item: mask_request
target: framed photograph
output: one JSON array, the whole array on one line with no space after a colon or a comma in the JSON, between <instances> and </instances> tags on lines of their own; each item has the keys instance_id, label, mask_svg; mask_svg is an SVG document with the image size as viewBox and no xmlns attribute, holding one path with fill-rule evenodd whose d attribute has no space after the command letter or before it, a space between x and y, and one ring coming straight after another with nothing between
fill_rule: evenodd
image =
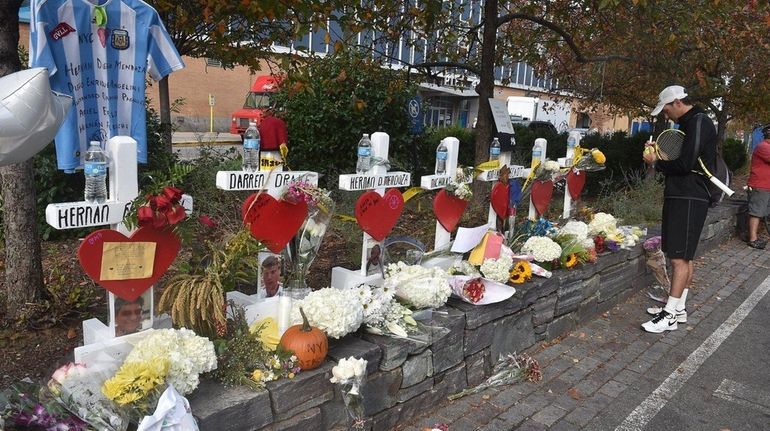
<instances>
[{"instance_id":1,"label":"framed photograph","mask_svg":"<svg viewBox=\"0 0 770 431\"><path fill-rule=\"evenodd\" d=\"M281 255L267 252L260 252L258 258L260 262L257 287L257 294L259 299L277 297L282 290L282 286L283 272L282 274L283 263Z\"/></svg>"},{"instance_id":2,"label":"framed photograph","mask_svg":"<svg viewBox=\"0 0 770 431\"><path fill-rule=\"evenodd\" d=\"M147 329L151 328L153 324L153 290L151 287L133 302L119 298L113 294L109 292L110 314L110 328L115 337L131 334Z\"/></svg>"},{"instance_id":3,"label":"framed photograph","mask_svg":"<svg viewBox=\"0 0 770 431\"><path fill-rule=\"evenodd\" d=\"M365 267L367 275L382 274L383 270L383 245L380 243L373 240L366 242L366 256Z\"/></svg>"}]
</instances>

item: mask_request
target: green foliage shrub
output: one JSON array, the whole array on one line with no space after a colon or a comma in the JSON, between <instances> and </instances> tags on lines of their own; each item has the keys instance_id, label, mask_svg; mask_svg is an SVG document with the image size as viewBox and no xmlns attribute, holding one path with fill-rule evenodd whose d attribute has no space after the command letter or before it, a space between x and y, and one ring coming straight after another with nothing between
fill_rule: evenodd
<instances>
[{"instance_id":1,"label":"green foliage shrub","mask_svg":"<svg viewBox=\"0 0 770 431\"><path fill-rule=\"evenodd\" d=\"M458 165L463 166L474 166L475 144L475 133L473 129L469 129L458 126L451 126L443 128L429 128L420 136L414 140L413 151L413 156L409 158L409 164L407 164L407 169L412 172L413 178L419 178L419 176L433 174L436 157L436 150L439 145L440 141L447 137L455 137L460 141L458 159Z\"/></svg>"},{"instance_id":2,"label":"green foliage shrub","mask_svg":"<svg viewBox=\"0 0 770 431\"><path fill-rule=\"evenodd\" d=\"M736 172L745 166L748 160L748 156L745 145L740 140L729 138L724 142L722 149L723 149L723 158L727 166L732 172Z\"/></svg>"},{"instance_id":3,"label":"green foliage shrub","mask_svg":"<svg viewBox=\"0 0 770 431\"><path fill-rule=\"evenodd\" d=\"M325 58L315 59L290 72L273 99L277 109L281 111L289 129L289 165L294 170L313 170L326 174L319 185L336 190L338 174L354 172L357 144L363 133L384 132L390 136L389 156L392 166L403 165L415 155L413 138L410 134L411 124L406 111L408 99L417 92L415 85L408 82L406 71L395 71L382 67L378 61L351 50L340 52Z\"/></svg>"}]
</instances>

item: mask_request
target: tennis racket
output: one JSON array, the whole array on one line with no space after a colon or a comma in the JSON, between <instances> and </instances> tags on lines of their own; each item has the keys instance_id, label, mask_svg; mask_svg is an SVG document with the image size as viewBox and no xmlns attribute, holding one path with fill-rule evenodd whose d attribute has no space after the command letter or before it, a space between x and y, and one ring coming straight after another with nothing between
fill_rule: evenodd
<instances>
[{"instance_id":1,"label":"tennis racket","mask_svg":"<svg viewBox=\"0 0 770 431\"><path fill-rule=\"evenodd\" d=\"M660 134L652 147L655 152L657 157L662 160L672 160L676 159L680 156L682 147L684 143L685 134L681 130L675 129L667 129ZM721 190L729 197L733 195L734 191L732 190L708 170L700 157L697 159L698 165L692 172L705 176L713 184Z\"/></svg>"}]
</instances>

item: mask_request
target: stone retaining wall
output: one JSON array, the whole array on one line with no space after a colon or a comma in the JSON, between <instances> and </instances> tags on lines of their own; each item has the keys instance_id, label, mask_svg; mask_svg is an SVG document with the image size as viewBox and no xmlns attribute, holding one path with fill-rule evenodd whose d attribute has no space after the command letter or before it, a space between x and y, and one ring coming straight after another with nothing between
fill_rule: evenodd
<instances>
[{"instance_id":1,"label":"stone retaining wall","mask_svg":"<svg viewBox=\"0 0 770 431\"><path fill-rule=\"evenodd\" d=\"M371 430L388 430L444 401L448 395L483 382L490 374L493 364L501 354L524 351L539 342L560 337L652 283L652 275L646 268L642 246L638 245L631 249L602 255L595 265L585 265L573 270L557 270L551 279L536 278L526 284L517 286L517 293L508 301L488 306L476 306L452 299L445 307L435 311L426 324L447 329L429 343L365 334L353 334L330 344L329 358L334 361L350 356L362 357L368 360L368 379L363 391L366 413L371 418ZM333 361L328 361L318 369L301 373L293 380L286 379L269 383L266 390L256 392L245 387L225 388L211 381L204 381L190 399L193 411L203 431L300 430L305 431L343 429L347 416L341 397L329 380ZM713 249L734 234L739 212L746 202L730 201L710 210L700 242L699 254Z\"/></svg>"}]
</instances>

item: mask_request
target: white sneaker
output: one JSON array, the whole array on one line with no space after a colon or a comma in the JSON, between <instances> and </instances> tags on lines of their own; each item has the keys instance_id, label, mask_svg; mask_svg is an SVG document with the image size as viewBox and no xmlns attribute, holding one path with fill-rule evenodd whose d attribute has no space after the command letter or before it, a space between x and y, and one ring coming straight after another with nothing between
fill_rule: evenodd
<instances>
[{"instance_id":1,"label":"white sneaker","mask_svg":"<svg viewBox=\"0 0 770 431\"><path fill-rule=\"evenodd\" d=\"M642 324L641 326L645 331L653 333L661 333L665 331L671 331L677 329L677 317L665 311L662 311L651 320Z\"/></svg>"},{"instance_id":2,"label":"white sneaker","mask_svg":"<svg viewBox=\"0 0 770 431\"><path fill-rule=\"evenodd\" d=\"M677 323L687 323L687 313L686 308L682 310L676 310ZM646 309L647 313L654 316L659 314L664 309L661 307L650 307Z\"/></svg>"}]
</instances>

